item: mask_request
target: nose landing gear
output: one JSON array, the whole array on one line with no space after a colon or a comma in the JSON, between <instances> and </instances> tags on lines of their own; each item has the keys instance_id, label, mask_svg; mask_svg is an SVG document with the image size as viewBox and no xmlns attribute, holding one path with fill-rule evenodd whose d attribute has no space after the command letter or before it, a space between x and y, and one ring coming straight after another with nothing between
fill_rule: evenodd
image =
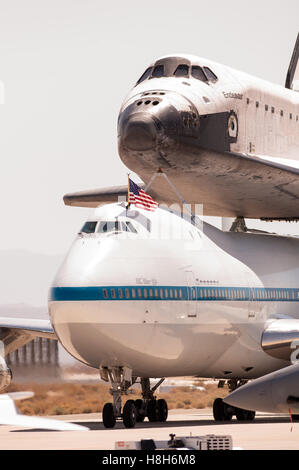
<instances>
[{"instance_id":1,"label":"nose landing gear","mask_svg":"<svg viewBox=\"0 0 299 470\"><path fill-rule=\"evenodd\" d=\"M131 428L135 426L136 422L143 422L147 416L150 422L166 422L168 415L168 411L167 402L163 399L156 399L154 393L164 380L163 378L151 388L149 378L141 378L140 380L142 391L142 399L132 400L128 400L122 410L122 395L127 395L130 387L137 382L137 377L132 377L132 370L120 367L115 367L111 368L100 368L101 379L112 382L110 392L113 398L113 403L105 403L103 410L103 423L106 428L113 428L117 421L123 421L125 428Z\"/></svg>"}]
</instances>

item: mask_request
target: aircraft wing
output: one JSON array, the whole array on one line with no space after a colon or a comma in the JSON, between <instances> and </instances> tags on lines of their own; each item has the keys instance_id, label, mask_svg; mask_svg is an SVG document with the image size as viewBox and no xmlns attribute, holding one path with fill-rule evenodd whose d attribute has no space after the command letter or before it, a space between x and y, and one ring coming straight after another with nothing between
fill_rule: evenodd
<instances>
[{"instance_id":1,"label":"aircraft wing","mask_svg":"<svg viewBox=\"0 0 299 470\"><path fill-rule=\"evenodd\" d=\"M203 215L230 217L242 216L247 218L278 219L286 220L299 219L299 160L293 160L228 152L224 154L214 154L212 161L206 156L194 170L182 171L170 169L163 171L188 204L203 204ZM125 197L127 193L127 185L66 194L63 199L66 205L93 207L112 202L117 202L119 196ZM177 195L165 179L157 176L147 191L158 203L181 203ZM153 175L148 173L148 179L143 186L143 189Z\"/></svg>"},{"instance_id":2,"label":"aircraft wing","mask_svg":"<svg viewBox=\"0 0 299 470\"><path fill-rule=\"evenodd\" d=\"M16 393L0 394L0 424L7 425L40 429L63 431L89 431L87 427L59 420L44 418L22 415L13 401L32 397L34 394L30 392L14 392Z\"/></svg>"},{"instance_id":3,"label":"aircraft wing","mask_svg":"<svg viewBox=\"0 0 299 470\"><path fill-rule=\"evenodd\" d=\"M52 339L57 339L56 335L49 320L26 319L20 318L12 318L0 317L0 339L4 344L5 351L4 352L5 356L29 342L37 336Z\"/></svg>"}]
</instances>

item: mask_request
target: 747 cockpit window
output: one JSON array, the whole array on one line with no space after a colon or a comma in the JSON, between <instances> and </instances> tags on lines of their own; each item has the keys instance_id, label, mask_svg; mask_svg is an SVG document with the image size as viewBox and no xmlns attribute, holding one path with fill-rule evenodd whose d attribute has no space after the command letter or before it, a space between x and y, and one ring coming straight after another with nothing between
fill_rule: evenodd
<instances>
[{"instance_id":1,"label":"747 cockpit window","mask_svg":"<svg viewBox=\"0 0 299 470\"><path fill-rule=\"evenodd\" d=\"M129 232L136 233L137 233L137 231L133 224L129 221L125 222L122 222L122 224L124 228L124 230Z\"/></svg>"},{"instance_id":2,"label":"747 cockpit window","mask_svg":"<svg viewBox=\"0 0 299 470\"><path fill-rule=\"evenodd\" d=\"M122 227L120 222L118 221L101 221L99 224L97 231L97 232L101 233L114 232L118 232L122 231Z\"/></svg>"},{"instance_id":3,"label":"747 cockpit window","mask_svg":"<svg viewBox=\"0 0 299 470\"><path fill-rule=\"evenodd\" d=\"M80 232L81 233L85 233L90 234L88 233L93 233L95 232L96 224L97 226L97 221L87 221L83 226Z\"/></svg>"},{"instance_id":4,"label":"747 cockpit window","mask_svg":"<svg viewBox=\"0 0 299 470\"><path fill-rule=\"evenodd\" d=\"M131 222L129 221L122 222L118 221L100 221L97 231L98 233L119 232L128 232L137 233L137 231Z\"/></svg>"}]
</instances>

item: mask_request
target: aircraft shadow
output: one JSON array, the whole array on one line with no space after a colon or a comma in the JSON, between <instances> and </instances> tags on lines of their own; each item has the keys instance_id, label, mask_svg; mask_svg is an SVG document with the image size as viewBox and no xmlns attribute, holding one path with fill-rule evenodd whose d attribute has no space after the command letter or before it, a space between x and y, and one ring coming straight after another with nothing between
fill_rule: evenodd
<instances>
[{"instance_id":1,"label":"aircraft shadow","mask_svg":"<svg viewBox=\"0 0 299 470\"><path fill-rule=\"evenodd\" d=\"M257 417L253 422L238 421L234 419L230 421L221 421L217 422L212 419L189 420L169 421L162 423L151 423L147 421L141 423L137 423L134 429L164 428L164 429L184 427L195 427L235 425L239 425L268 424L291 423L288 417L275 417ZM85 422L79 421L78 422L74 421L73 424L77 424L88 427L92 431L107 431L111 432L124 429L123 422L117 422L114 428L110 429L105 428L102 422L93 422L89 421ZM58 432L53 430L38 429L38 428L28 429L13 430L10 432Z\"/></svg>"}]
</instances>

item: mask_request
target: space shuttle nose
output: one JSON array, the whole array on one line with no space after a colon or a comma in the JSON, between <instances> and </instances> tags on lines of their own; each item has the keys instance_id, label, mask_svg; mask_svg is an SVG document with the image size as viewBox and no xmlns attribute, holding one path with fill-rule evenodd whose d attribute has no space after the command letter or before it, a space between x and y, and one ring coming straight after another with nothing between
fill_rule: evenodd
<instances>
[{"instance_id":1,"label":"space shuttle nose","mask_svg":"<svg viewBox=\"0 0 299 470\"><path fill-rule=\"evenodd\" d=\"M123 142L126 147L132 150L148 150L154 147L156 143L157 137L157 128L154 120L151 115L144 114L139 112L138 114L130 116L125 120L123 124L123 128L121 133Z\"/></svg>"}]
</instances>

